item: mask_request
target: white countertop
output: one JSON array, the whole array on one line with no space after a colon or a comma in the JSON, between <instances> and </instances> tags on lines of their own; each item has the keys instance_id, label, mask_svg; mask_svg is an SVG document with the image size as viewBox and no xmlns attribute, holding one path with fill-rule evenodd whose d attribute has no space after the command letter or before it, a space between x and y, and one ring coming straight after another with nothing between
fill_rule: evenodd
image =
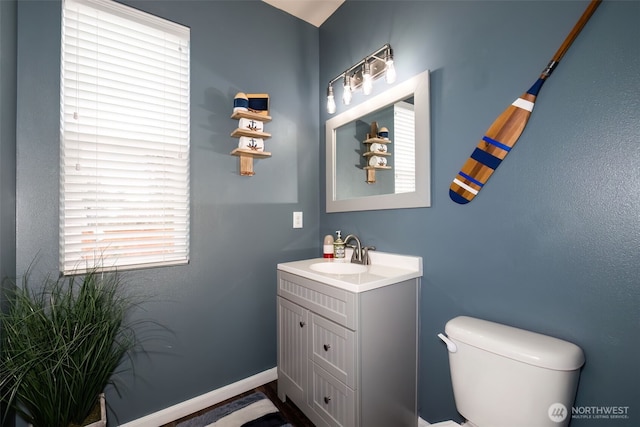
<instances>
[{"instance_id":1,"label":"white countertop","mask_svg":"<svg viewBox=\"0 0 640 427\"><path fill-rule=\"evenodd\" d=\"M375 251L369 252L371 263L365 272L356 274L333 274L323 273L310 269L312 264L324 262L341 262L350 263L351 252L348 248L346 258L342 261L332 259L316 258L277 264L278 270L284 271L349 291L356 293L370 290L419 277L423 275L422 257L400 255Z\"/></svg>"}]
</instances>

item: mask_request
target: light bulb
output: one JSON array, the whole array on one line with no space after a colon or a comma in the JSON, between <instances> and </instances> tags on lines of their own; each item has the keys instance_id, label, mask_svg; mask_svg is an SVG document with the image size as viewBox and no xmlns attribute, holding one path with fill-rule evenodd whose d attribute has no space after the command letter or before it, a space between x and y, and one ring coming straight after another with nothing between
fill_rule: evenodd
<instances>
[{"instance_id":1,"label":"light bulb","mask_svg":"<svg viewBox=\"0 0 640 427\"><path fill-rule=\"evenodd\" d=\"M393 84L396 80L396 72L393 61L392 59L388 59L386 62L386 68L385 79L388 84Z\"/></svg>"},{"instance_id":2,"label":"light bulb","mask_svg":"<svg viewBox=\"0 0 640 427\"><path fill-rule=\"evenodd\" d=\"M330 114L334 114L336 110L336 104L334 98L333 90L332 86L328 86L327 97L327 112Z\"/></svg>"},{"instance_id":3,"label":"light bulb","mask_svg":"<svg viewBox=\"0 0 640 427\"><path fill-rule=\"evenodd\" d=\"M396 80L396 71L394 66L393 57L393 50L389 46L385 53L384 59L386 64L386 70L385 79L388 84L393 84Z\"/></svg>"},{"instance_id":4,"label":"light bulb","mask_svg":"<svg viewBox=\"0 0 640 427\"><path fill-rule=\"evenodd\" d=\"M370 64L366 61L363 68L363 72L362 76L363 80L362 83L363 91L364 95L369 95L372 91L373 86L373 82L370 69Z\"/></svg>"},{"instance_id":5,"label":"light bulb","mask_svg":"<svg viewBox=\"0 0 640 427\"><path fill-rule=\"evenodd\" d=\"M345 76L344 80L343 91L342 102L343 100L344 105L349 105L352 99L352 91L350 82L350 78L349 76Z\"/></svg>"},{"instance_id":6,"label":"light bulb","mask_svg":"<svg viewBox=\"0 0 640 427\"><path fill-rule=\"evenodd\" d=\"M363 91L364 95L368 95L372 93L373 83L372 78L370 74L366 74L364 75L363 76L363 84L362 82Z\"/></svg>"}]
</instances>

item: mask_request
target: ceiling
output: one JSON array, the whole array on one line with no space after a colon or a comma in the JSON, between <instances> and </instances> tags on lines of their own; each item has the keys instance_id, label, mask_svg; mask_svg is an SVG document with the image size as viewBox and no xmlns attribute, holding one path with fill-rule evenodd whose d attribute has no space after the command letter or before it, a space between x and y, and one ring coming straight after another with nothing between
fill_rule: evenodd
<instances>
[{"instance_id":1,"label":"ceiling","mask_svg":"<svg viewBox=\"0 0 640 427\"><path fill-rule=\"evenodd\" d=\"M271 5L318 27L346 0L261 0Z\"/></svg>"}]
</instances>

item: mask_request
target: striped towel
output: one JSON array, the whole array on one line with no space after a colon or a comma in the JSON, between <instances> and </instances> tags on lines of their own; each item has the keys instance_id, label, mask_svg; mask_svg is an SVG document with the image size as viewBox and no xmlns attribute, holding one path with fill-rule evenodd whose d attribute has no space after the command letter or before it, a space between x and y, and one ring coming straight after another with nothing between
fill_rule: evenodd
<instances>
[{"instance_id":1,"label":"striped towel","mask_svg":"<svg viewBox=\"0 0 640 427\"><path fill-rule=\"evenodd\" d=\"M257 392L235 400L227 404L212 410L200 416L179 423L177 427L292 427L282 416L278 410L270 400L262 392Z\"/></svg>"}]
</instances>

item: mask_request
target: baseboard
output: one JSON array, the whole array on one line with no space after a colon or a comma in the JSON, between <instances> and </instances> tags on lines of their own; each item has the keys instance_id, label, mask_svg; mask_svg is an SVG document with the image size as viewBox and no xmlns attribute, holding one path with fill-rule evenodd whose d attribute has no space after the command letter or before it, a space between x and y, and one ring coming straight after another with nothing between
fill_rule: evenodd
<instances>
[{"instance_id":1,"label":"baseboard","mask_svg":"<svg viewBox=\"0 0 640 427\"><path fill-rule=\"evenodd\" d=\"M121 425L119 427L141 427L158 426L166 424L193 413L207 408L230 398L248 391L277 379L277 368L275 367L270 369L207 393L140 418Z\"/></svg>"},{"instance_id":2,"label":"baseboard","mask_svg":"<svg viewBox=\"0 0 640 427\"><path fill-rule=\"evenodd\" d=\"M430 423L426 421L419 417L418 420L418 427L426 427L431 425Z\"/></svg>"}]
</instances>

